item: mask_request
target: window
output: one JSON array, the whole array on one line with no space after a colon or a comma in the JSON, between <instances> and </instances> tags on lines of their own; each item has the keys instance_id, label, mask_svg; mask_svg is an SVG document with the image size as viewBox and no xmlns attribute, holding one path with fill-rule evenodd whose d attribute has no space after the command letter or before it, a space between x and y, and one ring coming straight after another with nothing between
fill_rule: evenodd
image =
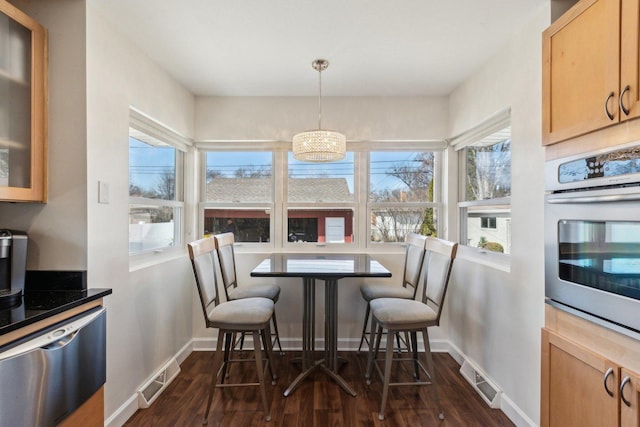
<instances>
[{"instance_id":1,"label":"window","mask_svg":"<svg viewBox=\"0 0 640 427\"><path fill-rule=\"evenodd\" d=\"M233 231L236 242L269 242L271 238L271 218L273 191L272 152L226 151L212 151L206 153L205 158L203 199L204 217L204 236Z\"/></svg>"},{"instance_id":2,"label":"window","mask_svg":"<svg viewBox=\"0 0 640 427\"><path fill-rule=\"evenodd\" d=\"M404 242L407 233L413 232L429 236L437 236L438 205L434 194L436 170L436 153L431 151L400 151L394 152L384 151L382 152L371 152L369 156L369 195L370 229L369 238L371 242Z\"/></svg>"},{"instance_id":3,"label":"window","mask_svg":"<svg viewBox=\"0 0 640 427\"><path fill-rule=\"evenodd\" d=\"M236 241L254 244L267 244L288 250L316 251L318 246L341 247L345 250L359 250L376 247L384 251L383 243L403 243L408 232L437 235L440 214L439 163L446 143L442 141L428 142L394 142L395 150L388 150L389 144L381 142L349 143L345 158L339 162L317 163L295 161L290 151L291 145L284 142L263 142L257 151L255 143L200 142L196 145L202 150L201 200L200 205L202 234L207 235L228 231L235 232Z\"/></svg>"},{"instance_id":4,"label":"window","mask_svg":"<svg viewBox=\"0 0 640 427\"><path fill-rule=\"evenodd\" d=\"M511 130L508 124L508 113L495 123L484 126L484 135L478 135L463 143L454 145L458 152L461 176L460 200L458 204L460 213L460 244L508 254L511 248L511 208L510 204L511 186Z\"/></svg>"},{"instance_id":5,"label":"window","mask_svg":"<svg viewBox=\"0 0 640 427\"><path fill-rule=\"evenodd\" d=\"M183 182L184 160L183 147L176 147L162 136L167 130L158 128L156 132L147 132L147 126L135 126L141 122L133 118L139 116L132 112L132 123L129 134L129 251L130 255L182 246L184 199ZM151 127L159 127L156 123ZM146 128L143 132L140 128Z\"/></svg>"},{"instance_id":6,"label":"window","mask_svg":"<svg viewBox=\"0 0 640 427\"><path fill-rule=\"evenodd\" d=\"M487 228L496 229L497 224L496 217L481 217L481 228Z\"/></svg>"},{"instance_id":7,"label":"window","mask_svg":"<svg viewBox=\"0 0 640 427\"><path fill-rule=\"evenodd\" d=\"M294 159L290 151L288 155L287 202L287 241L294 243L306 242L329 243L353 243L355 238L354 228L355 212L354 161L354 152L348 152L343 160L337 162L321 163L300 162Z\"/></svg>"}]
</instances>

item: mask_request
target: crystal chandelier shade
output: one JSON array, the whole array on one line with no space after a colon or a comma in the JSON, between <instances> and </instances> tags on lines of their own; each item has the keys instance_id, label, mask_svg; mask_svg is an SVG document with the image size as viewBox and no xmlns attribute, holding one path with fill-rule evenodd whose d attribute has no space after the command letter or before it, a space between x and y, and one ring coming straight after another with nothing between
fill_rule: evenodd
<instances>
[{"instance_id":1,"label":"crystal chandelier shade","mask_svg":"<svg viewBox=\"0 0 640 427\"><path fill-rule=\"evenodd\" d=\"M319 93L318 100L319 104L318 125L318 129L305 131L297 134L293 137L293 156L296 160L308 162L328 162L341 160L345 157L346 151L346 137L341 133L329 130L322 129L321 122L322 105L321 100L322 87L321 78L321 72L327 68L329 64L326 60L319 59L312 62L313 68L319 72Z\"/></svg>"}]
</instances>

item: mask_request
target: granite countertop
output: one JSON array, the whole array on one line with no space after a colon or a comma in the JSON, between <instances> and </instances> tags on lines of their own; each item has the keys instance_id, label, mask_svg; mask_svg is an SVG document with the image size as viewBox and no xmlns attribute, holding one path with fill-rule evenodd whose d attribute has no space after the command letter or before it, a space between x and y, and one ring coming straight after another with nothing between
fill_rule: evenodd
<instances>
[{"instance_id":1,"label":"granite countertop","mask_svg":"<svg viewBox=\"0 0 640 427\"><path fill-rule=\"evenodd\" d=\"M90 302L111 294L113 290L106 288L93 288L87 289L86 271L34 271L26 271L25 289L20 303L8 308L0 309L0 336Z\"/></svg>"},{"instance_id":2,"label":"granite countertop","mask_svg":"<svg viewBox=\"0 0 640 427\"><path fill-rule=\"evenodd\" d=\"M22 304L9 308L0 310L0 336L41 320L43 320L65 311L95 300L102 298L112 293L112 289L102 288L92 288L94 289L76 290L42 290L26 291L22 298Z\"/></svg>"}]
</instances>

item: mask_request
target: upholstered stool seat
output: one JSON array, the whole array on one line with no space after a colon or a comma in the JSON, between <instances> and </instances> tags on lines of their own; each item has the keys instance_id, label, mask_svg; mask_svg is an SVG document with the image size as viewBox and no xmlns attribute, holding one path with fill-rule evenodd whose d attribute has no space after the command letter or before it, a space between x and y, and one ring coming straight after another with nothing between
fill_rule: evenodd
<instances>
[{"instance_id":1,"label":"upholstered stool seat","mask_svg":"<svg viewBox=\"0 0 640 427\"><path fill-rule=\"evenodd\" d=\"M424 324L436 320L438 313L431 308L419 301L414 300L391 298L380 298L371 302L371 310L375 313L376 319L380 326L387 328L392 324L394 328L403 329L410 329L419 328Z\"/></svg>"},{"instance_id":2,"label":"upholstered stool seat","mask_svg":"<svg viewBox=\"0 0 640 427\"><path fill-rule=\"evenodd\" d=\"M278 301L280 293L280 287L276 285L268 284L257 285L237 287L229 290L228 295L229 300L236 300L257 297L267 298L275 303Z\"/></svg>"},{"instance_id":3,"label":"upholstered stool seat","mask_svg":"<svg viewBox=\"0 0 640 427\"><path fill-rule=\"evenodd\" d=\"M408 287L380 284L363 284L360 289L363 299L368 302L380 298L398 298L413 299L413 289L407 288Z\"/></svg>"},{"instance_id":4,"label":"upholstered stool seat","mask_svg":"<svg viewBox=\"0 0 640 427\"><path fill-rule=\"evenodd\" d=\"M241 331L249 329L256 325L262 325L269 322L273 313L274 305L272 300L265 298L246 298L241 300L229 301L219 305L208 311L207 316L213 328L219 328L232 331Z\"/></svg>"}]
</instances>

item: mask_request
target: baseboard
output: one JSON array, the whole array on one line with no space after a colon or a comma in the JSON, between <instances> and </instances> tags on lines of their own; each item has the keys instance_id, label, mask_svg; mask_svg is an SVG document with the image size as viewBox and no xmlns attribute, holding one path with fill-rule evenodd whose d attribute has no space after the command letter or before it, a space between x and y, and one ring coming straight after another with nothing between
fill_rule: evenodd
<instances>
[{"instance_id":1,"label":"baseboard","mask_svg":"<svg viewBox=\"0 0 640 427\"><path fill-rule=\"evenodd\" d=\"M503 390L500 397L500 402L499 409L518 427L524 426L535 427L538 425L526 415L509 397ZM462 351L451 342L447 342L449 347L449 353L456 361L461 367L465 360L471 360ZM488 378L493 382L494 379Z\"/></svg>"},{"instance_id":2,"label":"baseboard","mask_svg":"<svg viewBox=\"0 0 640 427\"><path fill-rule=\"evenodd\" d=\"M104 427L119 427L123 426L126 421L133 416L138 409L138 401L137 392L133 392L135 393L128 399L110 416L105 420Z\"/></svg>"},{"instance_id":3,"label":"baseboard","mask_svg":"<svg viewBox=\"0 0 640 427\"><path fill-rule=\"evenodd\" d=\"M537 424L532 420L525 414L520 409L508 396L503 393L501 398L501 402L500 409L516 426L523 427L521 426L537 427Z\"/></svg>"},{"instance_id":4,"label":"baseboard","mask_svg":"<svg viewBox=\"0 0 640 427\"><path fill-rule=\"evenodd\" d=\"M130 418L134 415L136 411L141 408L139 407L137 388L132 395L112 414L105 420L104 425L106 427L121 427ZM193 340L191 340L178 351L174 357L180 366L193 350Z\"/></svg>"}]
</instances>

